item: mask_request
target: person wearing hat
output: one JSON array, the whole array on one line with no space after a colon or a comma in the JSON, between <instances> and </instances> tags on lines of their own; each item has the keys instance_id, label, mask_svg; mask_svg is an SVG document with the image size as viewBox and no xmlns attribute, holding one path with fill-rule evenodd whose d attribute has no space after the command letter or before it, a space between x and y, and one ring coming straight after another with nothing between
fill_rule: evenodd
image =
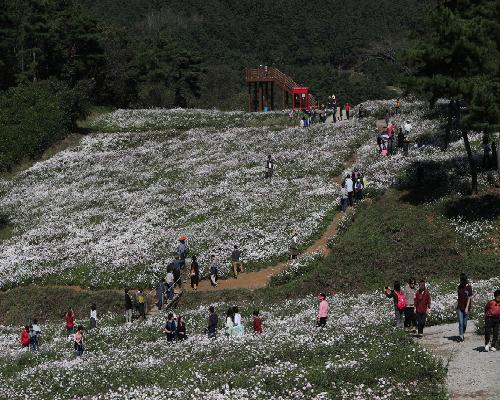
<instances>
[{"instance_id":1,"label":"person wearing hat","mask_svg":"<svg viewBox=\"0 0 500 400\"><path fill-rule=\"evenodd\" d=\"M182 269L185 265L185 261L189 251L187 243L187 237L183 234L181 234L178 239L179 243L176 249L176 251L179 256L180 264L180 265Z\"/></svg>"},{"instance_id":2,"label":"person wearing hat","mask_svg":"<svg viewBox=\"0 0 500 400\"><path fill-rule=\"evenodd\" d=\"M326 295L324 293L320 293L319 296L319 302L320 300L317 316L317 327L325 327L326 325L327 320L329 311L329 305L326 299Z\"/></svg>"}]
</instances>

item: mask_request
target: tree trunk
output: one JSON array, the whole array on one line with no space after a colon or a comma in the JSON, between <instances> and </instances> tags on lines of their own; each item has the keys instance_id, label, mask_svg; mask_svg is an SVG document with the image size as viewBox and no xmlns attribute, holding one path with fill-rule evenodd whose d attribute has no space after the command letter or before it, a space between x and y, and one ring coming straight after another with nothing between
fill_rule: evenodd
<instances>
[{"instance_id":1,"label":"tree trunk","mask_svg":"<svg viewBox=\"0 0 500 400\"><path fill-rule=\"evenodd\" d=\"M462 129L462 136L463 138L469 164L471 176L471 180L472 192L473 194L477 194L478 192L477 171L469 141L468 136L467 130L466 129Z\"/></svg>"}]
</instances>

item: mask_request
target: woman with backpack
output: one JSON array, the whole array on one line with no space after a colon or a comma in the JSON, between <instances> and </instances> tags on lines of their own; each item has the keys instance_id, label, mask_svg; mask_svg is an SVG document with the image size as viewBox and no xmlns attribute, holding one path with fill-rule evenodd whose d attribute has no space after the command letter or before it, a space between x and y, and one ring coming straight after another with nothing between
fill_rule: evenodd
<instances>
[{"instance_id":1,"label":"woman with backpack","mask_svg":"<svg viewBox=\"0 0 500 400\"><path fill-rule=\"evenodd\" d=\"M473 294L472 287L469 282L466 274L462 273L460 276L460 282L458 288L457 301L457 305L456 309L458 322L459 326L459 341L463 342L465 337L469 313L471 308L471 302Z\"/></svg>"},{"instance_id":2,"label":"woman with backpack","mask_svg":"<svg viewBox=\"0 0 500 400\"><path fill-rule=\"evenodd\" d=\"M406 306L406 301L405 296L401 289L400 281L394 281L394 288L392 291L389 287L385 287L385 293L388 298L392 298L394 300L395 314L395 326L399 328L404 328L404 313Z\"/></svg>"}]
</instances>

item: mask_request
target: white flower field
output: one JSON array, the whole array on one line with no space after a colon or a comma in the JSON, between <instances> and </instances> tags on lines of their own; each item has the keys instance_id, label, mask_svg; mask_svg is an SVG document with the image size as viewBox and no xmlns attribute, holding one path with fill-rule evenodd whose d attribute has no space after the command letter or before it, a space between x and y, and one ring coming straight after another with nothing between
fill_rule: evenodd
<instances>
[{"instance_id":1,"label":"white flower field","mask_svg":"<svg viewBox=\"0 0 500 400\"><path fill-rule=\"evenodd\" d=\"M14 226L14 236L0 243L0 288L51 277L50 282L102 287L127 284L152 285L164 273L179 234L187 234L192 249L205 268L208 255L214 252L226 258L234 244L239 244L246 262L269 262L285 255L292 232L298 230L301 244L307 242L320 228L325 218L337 205L338 185L331 180L333 171L341 171L343 162L366 136L372 119L340 126L324 125L305 130L294 128L278 130L266 128L195 128L184 131L176 130L93 134L84 138L80 145L61 152L47 161L38 163L12 180L1 182L0 201ZM278 165L271 183L264 181L264 164L267 154L272 154ZM193 125L206 114L194 112L181 114ZM218 113L218 120L228 118L228 126L234 117L233 113ZM134 123L123 124L123 114L116 115L118 127L131 127ZM131 118L141 121L144 117L141 112L131 111ZM167 119L172 111L162 111Z\"/></svg>"}]
</instances>

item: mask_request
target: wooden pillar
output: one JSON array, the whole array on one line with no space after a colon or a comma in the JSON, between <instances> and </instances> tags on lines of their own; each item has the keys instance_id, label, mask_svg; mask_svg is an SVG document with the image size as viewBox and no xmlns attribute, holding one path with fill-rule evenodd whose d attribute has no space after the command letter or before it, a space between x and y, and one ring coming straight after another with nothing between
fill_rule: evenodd
<instances>
[{"instance_id":1,"label":"wooden pillar","mask_svg":"<svg viewBox=\"0 0 500 400\"><path fill-rule=\"evenodd\" d=\"M258 111L258 84L256 81L254 84L254 96L252 108L254 112Z\"/></svg>"},{"instance_id":2,"label":"wooden pillar","mask_svg":"<svg viewBox=\"0 0 500 400\"><path fill-rule=\"evenodd\" d=\"M262 111L263 109L263 83L261 82L259 82L259 106L258 111Z\"/></svg>"},{"instance_id":3,"label":"wooden pillar","mask_svg":"<svg viewBox=\"0 0 500 400\"><path fill-rule=\"evenodd\" d=\"M251 107L252 100L251 87L251 83L248 83L248 112L251 112L252 110L252 105Z\"/></svg>"},{"instance_id":4,"label":"wooden pillar","mask_svg":"<svg viewBox=\"0 0 500 400\"><path fill-rule=\"evenodd\" d=\"M270 110L273 111L274 111L274 82L271 82L270 85Z\"/></svg>"}]
</instances>

